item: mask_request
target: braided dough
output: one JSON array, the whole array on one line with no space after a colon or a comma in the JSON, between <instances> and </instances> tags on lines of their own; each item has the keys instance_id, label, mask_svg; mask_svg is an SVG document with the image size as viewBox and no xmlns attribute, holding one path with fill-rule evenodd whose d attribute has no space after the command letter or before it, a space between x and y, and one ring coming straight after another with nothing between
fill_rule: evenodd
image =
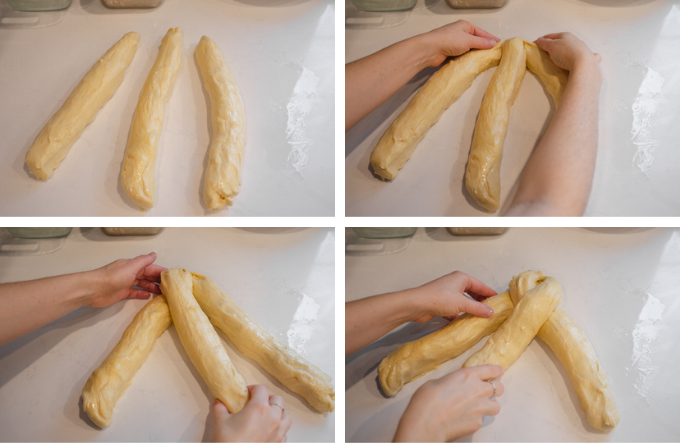
<instances>
[{"instance_id":1,"label":"braided dough","mask_svg":"<svg viewBox=\"0 0 680 443\"><path fill-rule=\"evenodd\" d=\"M216 210L232 204L232 198L238 194L240 183L240 172L245 143L245 113L240 91L233 75L224 60L220 50L216 43L207 36L203 36L196 49L196 57L203 81L204 86L210 98L211 104L212 139L209 150L209 157L205 177L204 200L209 209Z\"/></svg>"},{"instance_id":2,"label":"braided dough","mask_svg":"<svg viewBox=\"0 0 680 443\"><path fill-rule=\"evenodd\" d=\"M503 54L501 61L490 82L481 105L472 143L465 178L465 184L469 193L480 206L489 211L495 211L499 208L501 190L500 181L500 172L503 144L507 131L511 108L518 94L520 85L526 70L526 54L523 40L517 37L503 42L502 48Z\"/></svg>"},{"instance_id":3,"label":"braided dough","mask_svg":"<svg viewBox=\"0 0 680 443\"><path fill-rule=\"evenodd\" d=\"M533 339L541 327L553 312L562 299L562 291L561 286L557 280L551 277L542 277L537 281L537 285L529 290L516 305L509 317L489 339L481 349L470 357L462 366L467 367L488 364L495 364L501 366L505 371L516 361Z\"/></svg>"},{"instance_id":4,"label":"braided dough","mask_svg":"<svg viewBox=\"0 0 680 443\"><path fill-rule=\"evenodd\" d=\"M189 357L214 396L224 403L232 414L238 412L246 405L248 397L248 391L244 380L234 367L221 341L214 328L194 297L193 292L193 279L191 273L183 269L174 268L161 272L161 290L167 299L175 326L181 341Z\"/></svg>"},{"instance_id":5,"label":"braided dough","mask_svg":"<svg viewBox=\"0 0 680 443\"><path fill-rule=\"evenodd\" d=\"M173 89L176 78L181 65L182 47L182 33L180 28L171 28L164 37L156 60L150 71L142 90L135 112L126 149L121 175L121 184L123 189L133 202L143 209L149 209L153 206L155 198L155 173L158 143L162 132L166 106Z\"/></svg>"},{"instance_id":6,"label":"braided dough","mask_svg":"<svg viewBox=\"0 0 680 443\"><path fill-rule=\"evenodd\" d=\"M92 374L87 381L82 393L83 403L83 409L94 423L101 428L107 428L111 423L113 410L117 402L132 382L132 378L148 357L157 339L172 323L170 311L165 297L160 295L149 302L139 311L124 332L121 339L104 361Z\"/></svg>"},{"instance_id":7,"label":"braided dough","mask_svg":"<svg viewBox=\"0 0 680 443\"><path fill-rule=\"evenodd\" d=\"M290 348L280 343L269 333L257 325L212 279L193 272L193 289L196 299L213 324L222 330L243 355L252 359L287 388L303 397L313 407L320 412L330 412L334 410L334 391L330 377Z\"/></svg>"},{"instance_id":8,"label":"braided dough","mask_svg":"<svg viewBox=\"0 0 680 443\"><path fill-rule=\"evenodd\" d=\"M443 363L458 356L473 346L484 337L494 332L508 317L514 308L509 293L505 292L484 300L483 304L491 307L494 311L494 316L487 318L470 315L455 321L432 333L419 339L402 345L383 359L378 368L379 380L384 393L389 396L395 395L404 385L429 372L436 369Z\"/></svg>"},{"instance_id":9,"label":"braided dough","mask_svg":"<svg viewBox=\"0 0 680 443\"><path fill-rule=\"evenodd\" d=\"M610 391L606 373L601 367L594 349L584 332L572 318L565 312L558 308L548 319L539 330L537 335L549 346L563 366L568 374L579 400L581 408L584 412L590 425L599 430L607 430L615 427L619 420L619 416L616 404ZM527 271L514 278L510 286L510 292L513 300L518 300L531 288L535 286L537 280L544 275L540 272Z\"/></svg>"},{"instance_id":10,"label":"braided dough","mask_svg":"<svg viewBox=\"0 0 680 443\"><path fill-rule=\"evenodd\" d=\"M399 171L410 158L418 144L429 130L440 118L444 111L454 103L471 85L474 79L481 73L494 66L498 65L501 59L501 43L491 49L471 51L449 62L435 73L423 86L385 132L372 153L370 161L375 173L385 180L393 180Z\"/></svg>"},{"instance_id":11,"label":"braided dough","mask_svg":"<svg viewBox=\"0 0 680 443\"><path fill-rule=\"evenodd\" d=\"M74 143L79 137L87 125L93 121L98 112L113 95L124 79L125 72L136 52L140 37L135 31L126 34L97 61L82 79L59 109L52 117L38 135L26 155L25 162L31 174L40 179L47 180L64 159Z\"/></svg>"}]
</instances>

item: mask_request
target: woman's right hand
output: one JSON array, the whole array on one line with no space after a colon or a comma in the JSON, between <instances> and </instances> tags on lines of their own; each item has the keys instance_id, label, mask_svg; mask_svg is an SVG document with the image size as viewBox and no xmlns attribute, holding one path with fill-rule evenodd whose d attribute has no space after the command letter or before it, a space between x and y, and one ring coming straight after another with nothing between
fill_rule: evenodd
<instances>
[{"instance_id":1,"label":"woman's right hand","mask_svg":"<svg viewBox=\"0 0 680 443\"><path fill-rule=\"evenodd\" d=\"M599 54L593 54L586 44L571 33L570 32L560 33L549 34L539 38L535 42L541 49L547 52L554 63L559 67L568 71L572 71L576 65L585 63L589 63L595 66L599 63L601 58Z\"/></svg>"},{"instance_id":2,"label":"woman's right hand","mask_svg":"<svg viewBox=\"0 0 680 443\"><path fill-rule=\"evenodd\" d=\"M249 385L248 389L250 394L250 400L240 412L231 414L223 403L217 399L213 400L212 409L214 422L213 437L213 442L284 442L288 440L286 434L292 423L291 417L284 410L282 397L275 395L269 395L265 387L261 385Z\"/></svg>"},{"instance_id":3,"label":"woman's right hand","mask_svg":"<svg viewBox=\"0 0 680 443\"><path fill-rule=\"evenodd\" d=\"M414 394L399 423L394 441L449 441L476 431L481 427L483 415L497 415L500 411L500 405L491 397L503 395L504 389L503 385L499 380L493 381L496 390L488 381L503 376L503 369L496 365L482 365L474 367L463 368L439 379L426 382Z\"/></svg>"}]
</instances>

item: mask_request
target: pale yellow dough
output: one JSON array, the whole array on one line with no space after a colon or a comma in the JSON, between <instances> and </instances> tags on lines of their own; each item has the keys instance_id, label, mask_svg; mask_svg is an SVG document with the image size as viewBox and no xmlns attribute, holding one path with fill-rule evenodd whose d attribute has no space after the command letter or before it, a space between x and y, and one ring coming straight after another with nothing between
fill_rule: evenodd
<instances>
[{"instance_id":1,"label":"pale yellow dough","mask_svg":"<svg viewBox=\"0 0 680 443\"><path fill-rule=\"evenodd\" d=\"M526 58L527 68L537 76L545 86L547 91L552 97L556 108L558 106L567 83L568 79L568 71L562 69L555 65L548 54L542 50L534 43L524 41L526 53Z\"/></svg>"},{"instance_id":2,"label":"pale yellow dough","mask_svg":"<svg viewBox=\"0 0 680 443\"><path fill-rule=\"evenodd\" d=\"M102 363L91 375L84 386L82 394L84 410L92 421L101 428L107 428L111 423L114 407L119 399L130 385L133 377L149 355L158 337L172 324L172 320L169 308L164 296L160 295L145 305L136 315L124 332L120 341Z\"/></svg>"},{"instance_id":3,"label":"pale yellow dough","mask_svg":"<svg viewBox=\"0 0 680 443\"><path fill-rule=\"evenodd\" d=\"M155 174L158 144L162 131L167 103L171 95L181 63L182 51L182 33L180 28L171 28L164 37L156 60L150 71L142 90L135 112L130 131L121 173L121 184L123 189L133 202L143 209L149 209L153 206L155 198Z\"/></svg>"},{"instance_id":4,"label":"pale yellow dough","mask_svg":"<svg viewBox=\"0 0 680 443\"><path fill-rule=\"evenodd\" d=\"M213 280L205 276L193 273L194 296L213 324L222 330L243 355L252 359L287 388L304 398L313 407L320 412L330 412L334 410L334 388L330 377L293 350L277 341L275 337L255 323Z\"/></svg>"},{"instance_id":5,"label":"pale yellow dough","mask_svg":"<svg viewBox=\"0 0 680 443\"><path fill-rule=\"evenodd\" d=\"M498 64L501 59L501 43L488 50L473 50L449 62L432 75L390 126L383 135L372 153L370 161L375 173L385 180L392 180L410 158L419 143L428 131L440 118L444 111L454 103L471 85L474 79L481 73Z\"/></svg>"},{"instance_id":6,"label":"pale yellow dough","mask_svg":"<svg viewBox=\"0 0 680 443\"><path fill-rule=\"evenodd\" d=\"M175 326L185 351L214 396L224 403L232 414L238 412L247 404L248 392L246 384L243 378L234 367L223 344L213 326L193 295L193 280L191 272L182 269L174 268L161 272L161 290L167 299Z\"/></svg>"},{"instance_id":7,"label":"pale yellow dough","mask_svg":"<svg viewBox=\"0 0 680 443\"><path fill-rule=\"evenodd\" d=\"M537 281L538 285L527 291L516 305L508 318L496 331L479 351L473 354L462 366L467 367L489 364L500 365L505 371L516 361L530 343L561 301L563 296L561 286L557 280L551 277L542 277Z\"/></svg>"},{"instance_id":8,"label":"pale yellow dough","mask_svg":"<svg viewBox=\"0 0 680 443\"><path fill-rule=\"evenodd\" d=\"M507 131L511 108L518 94L521 82L526 71L526 53L524 47L524 42L521 38L517 37L503 42L501 61L490 82L481 105L469 157L465 178L465 182L467 190L477 203L489 212L498 210L501 194L500 173L503 145Z\"/></svg>"},{"instance_id":9,"label":"pale yellow dough","mask_svg":"<svg viewBox=\"0 0 680 443\"><path fill-rule=\"evenodd\" d=\"M39 179L47 180L64 159L74 143L79 137L87 125L93 121L98 112L113 95L122 82L127 68L135 55L140 37L135 31L126 34L97 61L82 79L66 100L41 131L26 154L25 161L30 173Z\"/></svg>"},{"instance_id":10,"label":"pale yellow dough","mask_svg":"<svg viewBox=\"0 0 680 443\"><path fill-rule=\"evenodd\" d=\"M619 415L617 407L609 388L607 375L600 365L594 349L584 332L572 318L561 309L556 309L539 330L537 335L550 347L565 369L571 381L580 403L581 408L584 412L590 425L597 429L606 431L616 426L619 421ZM514 278L510 285L510 290L513 300L518 300L528 291L534 287L543 274L535 271L527 271Z\"/></svg>"},{"instance_id":11,"label":"pale yellow dough","mask_svg":"<svg viewBox=\"0 0 680 443\"><path fill-rule=\"evenodd\" d=\"M378 368L379 380L382 388L386 395L391 396L396 394L404 385L425 374L438 368L440 364L456 357L466 351L484 337L494 332L508 317L514 308L509 293L505 292L487 299L482 303L494 309L494 316L487 318L469 315L461 319L452 322L448 325L422 338L402 345L383 359Z\"/></svg>"},{"instance_id":12,"label":"pale yellow dough","mask_svg":"<svg viewBox=\"0 0 680 443\"><path fill-rule=\"evenodd\" d=\"M204 201L209 209L216 210L232 204L232 200L238 193L241 182L240 173L245 144L245 113L241 94L234 77L224 60L221 51L215 42L203 35L196 49L196 57L205 88L210 98L211 104L212 139L210 145L208 163L205 176Z\"/></svg>"}]
</instances>

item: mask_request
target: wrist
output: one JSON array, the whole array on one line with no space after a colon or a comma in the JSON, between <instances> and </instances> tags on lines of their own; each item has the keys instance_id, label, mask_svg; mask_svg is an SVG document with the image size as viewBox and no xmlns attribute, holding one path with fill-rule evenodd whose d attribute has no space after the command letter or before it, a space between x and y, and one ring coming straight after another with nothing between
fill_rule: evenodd
<instances>
[{"instance_id":1,"label":"wrist","mask_svg":"<svg viewBox=\"0 0 680 443\"><path fill-rule=\"evenodd\" d=\"M74 275L77 279L77 286L78 290L74 291L76 295L75 301L80 307L89 305L94 302L96 298L101 292L101 288L105 286L104 279L104 274L100 268L75 274Z\"/></svg>"},{"instance_id":2,"label":"wrist","mask_svg":"<svg viewBox=\"0 0 680 443\"><path fill-rule=\"evenodd\" d=\"M585 54L582 56L577 58L574 62L570 75L583 76L587 76L590 81L595 81L599 84L602 80L602 78L598 63L594 56L590 54Z\"/></svg>"},{"instance_id":3,"label":"wrist","mask_svg":"<svg viewBox=\"0 0 680 443\"><path fill-rule=\"evenodd\" d=\"M420 64L421 62L421 70L428 67L437 67L442 64L446 57L443 52L440 44L431 31L414 37L417 50L421 57Z\"/></svg>"}]
</instances>

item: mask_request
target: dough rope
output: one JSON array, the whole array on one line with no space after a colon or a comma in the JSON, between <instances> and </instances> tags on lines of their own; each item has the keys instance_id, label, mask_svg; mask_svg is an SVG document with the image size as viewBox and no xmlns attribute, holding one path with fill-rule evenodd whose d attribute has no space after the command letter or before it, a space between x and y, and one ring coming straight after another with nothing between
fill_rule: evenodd
<instances>
[{"instance_id":1,"label":"dough rope","mask_svg":"<svg viewBox=\"0 0 680 443\"><path fill-rule=\"evenodd\" d=\"M161 272L161 291L166 296L174 324L183 346L189 357L213 395L225 404L231 413L239 412L246 404L248 397L248 391L244 380L234 367L219 336L193 295L193 281L191 273L183 269L174 268Z\"/></svg>"},{"instance_id":2,"label":"dough rope","mask_svg":"<svg viewBox=\"0 0 680 443\"><path fill-rule=\"evenodd\" d=\"M584 412L590 425L599 430L605 431L615 427L619 420L619 415L617 407L609 388L607 375L600 365L594 349L584 332L572 318L565 312L558 307L539 330L537 335L549 346L565 369L571 381L573 387L579 399L580 407ZM510 290L513 300L520 299L530 288L534 287L538 275L542 276L541 272L527 271L512 279Z\"/></svg>"},{"instance_id":3,"label":"dough rope","mask_svg":"<svg viewBox=\"0 0 680 443\"><path fill-rule=\"evenodd\" d=\"M537 285L525 293L521 299L516 305L508 318L487 341L483 347L469 358L462 367L468 367L486 364L495 364L501 366L505 372L519 357L530 343L561 301L563 296L561 286L555 278L542 276L537 281Z\"/></svg>"},{"instance_id":4,"label":"dough rope","mask_svg":"<svg viewBox=\"0 0 680 443\"><path fill-rule=\"evenodd\" d=\"M386 395L393 396L406 384L427 373L438 368L441 364L458 356L472 347L484 337L494 332L509 316L513 308L509 293L505 292L489 298L481 302L494 310L494 316L486 318L470 315L454 321L440 329L424 337L402 345L383 359L378 368L379 380L382 388Z\"/></svg>"},{"instance_id":5,"label":"dough rope","mask_svg":"<svg viewBox=\"0 0 680 443\"><path fill-rule=\"evenodd\" d=\"M240 171L245 145L245 111L240 91L233 75L224 61L221 51L215 42L203 35L196 49L196 57L205 88L210 98L211 106L212 138L209 149L209 155L205 178L204 195L204 202L210 210L216 210L232 204L232 200L238 193L241 182Z\"/></svg>"},{"instance_id":6,"label":"dough rope","mask_svg":"<svg viewBox=\"0 0 680 443\"><path fill-rule=\"evenodd\" d=\"M539 48L535 43L524 41L526 56L527 68L538 77L541 82L545 85L547 91L553 99L555 108L558 106L567 83L568 79L568 71L562 69L554 64L547 53Z\"/></svg>"},{"instance_id":7,"label":"dough rope","mask_svg":"<svg viewBox=\"0 0 680 443\"><path fill-rule=\"evenodd\" d=\"M132 321L125 330L121 339L98 368L91 375L84 386L82 394L83 402L83 409L94 423L101 428L106 428L111 424L114 407L131 383L133 377L145 361L152 350L157 338L173 323L170 312L165 296L159 295L149 302L137 313Z\"/></svg>"},{"instance_id":8,"label":"dough rope","mask_svg":"<svg viewBox=\"0 0 680 443\"><path fill-rule=\"evenodd\" d=\"M393 180L399 171L410 158L419 143L428 131L440 118L444 111L448 108L471 86L474 79L481 73L494 66L498 65L501 59L501 43L489 50L473 50L449 62L433 74L384 133L371 155L370 162L375 173L385 180Z\"/></svg>"},{"instance_id":9,"label":"dough rope","mask_svg":"<svg viewBox=\"0 0 680 443\"><path fill-rule=\"evenodd\" d=\"M38 135L26 155L25 162L31 174L40 179L46 180L51 177L54 171L66 157L72 146L82 133L86 126L94 120L98 112L114 94L124 79L124 75L136 52L140 37L135 31L126 34L103 55L84 76L59 109L51 118Z\"/></svg>"},{"instance_id":10,"label":"dough rope","mask_svg":"<svg viewBox=\"0 0 680 443\"><path fill-rule=\"evenodd\" d=\"M181 63L182 51L182 33L180 28L171 28L164 37L156 60L149 73L141 93L132 122L121 173L121 184L123 189L133 202L143 209L149 209L153 206L155 198L155 174L158 144L162 132L167 102L170 98Z\"/></svg>"},{"instance_id":11,"label":"dough rope","mask_svg":"<svg viewBox=\"0 0 680 443\"><path fill-rule=\"evenodd\" d=\"M331 377L323 372L290 348L278 342L275 337L259 326L211 279L199 274L193 273L193 291L196 299L213 324L222 330L243 355L256 361L259 365L291 391L301 396L313 407L320 412L330 412L334 410L334 391Z\"/></svg>"},{"instance_id":12,"label":"dough rope","mask_svg":"<svg viewBox=\"0 0 680 443\"><path fill-rule=\"evenodd\" d=\"M488 86L480 108L469 157L465 177L465 184L469 193L480 206L491 212L498 210L501 195L500 172L503 149L503 145L506 135L512 106L518 94L520 86L526 70L526 53L523 40L517 37L503 42L502 48L503 56Z\"/></svg>"}]
</instances>

